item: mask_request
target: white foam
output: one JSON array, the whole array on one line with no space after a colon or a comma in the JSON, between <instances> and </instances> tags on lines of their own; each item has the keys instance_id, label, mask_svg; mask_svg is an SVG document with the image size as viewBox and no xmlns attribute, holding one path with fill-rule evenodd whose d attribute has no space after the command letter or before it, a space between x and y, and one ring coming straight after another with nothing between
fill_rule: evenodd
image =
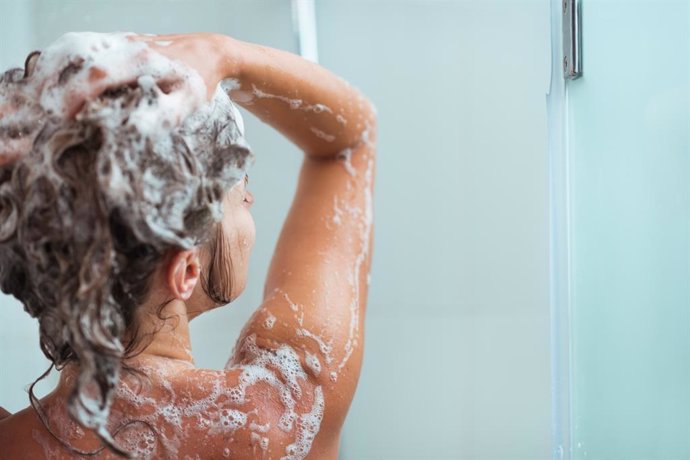
<instances>
[{"instance_id":1,"label":"white foam","mask_svg":"<svg viewBox=\"0 0 690 460\"><path fill-rule=\"evenodd\" d=\"M269 313L265 320L264 321L264 327L267 329L272 329L276 321L276 317L273 315Z\"/></svg>"},{"instance_id":2,"label":"white foam","mask_svg":"<svg viewBox=\"0 0 690 460\"><path fill-rule=\"evenodd\" d=\"M332 339L327 343L320 336L313 333L305 328L300 328L295 330L298 336L302 336L310 338L316 342L319 346L320 351L324 356L327 363L331 363L333 360L332 356L330 355L332 351Z\"/></svg>"},{"instance_id":3,"label":"white foam","mask_svg":"<svg viewBox=\"0 0 690 460\"><path fill-rule=\"evenodd\" d=\"M266 423L262 425L252 421L249 426L250 430L256 431L262 433L266 433L270 428L270 423Z\"/></svg>"},{"instance_id":4,"label":"white foam","mask_svg":"<svg viewBox=\"0 0 690 460\"><path fill-rule=\"evenodd\" d=\"M283 292L283 297L287 300L290 307L293 312L297 312L299 308L298 304L297 304L291 300L287 292L282 291L280 292Z\"/></svg>"},{"instance_id":5,"label":"white foam","mask_svg":"<svg viewBox=\"0 0 690 460\"><path fill-rule=\"evenodd\" d=\"M352 177L356 177L356 171L353 166L351 162L352 150L351 148L346 148L341 151L337 156L338 160L342 160L344 166L346 170Z\"/></svg>"},{"instance_id":6,"label":"white foam","mask_svg":"<svg viewBox=\"0 0 690 460\"><path fill-rule=\"evenodd\" d=\"M305 361L307 366L312 372L315 377L319 376L321 369L321 365L319 359L314 355L307 351L304 353L306 354Z\"/></svg>"},{"instance_id":7,"label":"white foam","mask_svg":"<svg viewBox=\"0 0 690 460\"><path fill-rule=\"evenodd\" d=\"M264 451L268 449L269 444L269 440L267 437L263 437L256 433L252 432L250 436L250 441L251 439L252 444L257 445Z\"/></svg>"},{"instance_id":8,"label":"white foam","mask_svg":"<svg viewBox=\"0 0 690 460\"><path fill-rule=\"evenodd\" d=\"M314 400L312 408L310 412L299 417L298 430L297 436L295 443L291 444L286 447L286 456L281 457L281 460L301 460L305 458L309 452L315 438L319 431L324 412L325 403L321 386L316 386L314 392Z\"/></svg>"},{"instance_id":9,"label":"white foam","mask_svg":"<svg viewBox=\"0 0 690 460\"><path fill-rule=\"evenodd\" d=\"M264 91L256 87L256 85L252 84L252 94L259 98L277 99L289 105L291 109L296 110L298 109L307 112L321 113L325 112L333 115L332 109L326 105L320 103L312 104L307 104L301 99L272 94ZM238 88L236 87L232 89Z\"/></svg>"},{"instance_id":10,"label":"white foam","mask_svg":"<svg viewBox=\"0 0 690 460\"><path fill-rule=\"evenodd\" d=\"M332 220L336 225L341 225L342 223L342 219L343 211L339 206L338 202L338 198L339 197L335 196L333 197L334 201L334 206L333 204L334 214Z\"/></svg>"},{"instance_id":11,"label":"white foam","mask_svg":"<svg viewBox=\"0 0 690 460\"><path fill-rule=\"evenodd\" d=\"M316 136L328 142L332 142L335 140L335 136L330 134L328 134L321 130L317 128L312 126L310 129Z\"/></svg>"},{"instance_id":12,"label":"white foam","mask_svg":"<svg viewBox=\"0 0 690 460\"><path fill-rule=\"evenodd\" d=\"M219 411L218 418L213 420L215 423L210 427L209 434L217 434L235 430L245 425L247 420L247 414L235 409L224 408Z\"/></svg>"},{"instance_id":13,"label":"white foam","mask_svg":"<svg viewBox=\"0 0 690 460\"><path fill-rule=\"evenodd\" d=\"M362 265L366 262L369 255L369 249L371 237L371 230L373 223L373 206L372 197L374 158L369 153L366 169L364 173L364 211L355 206L348 209L358 223L361 245L352 271L347 275L353 290L353 299L349 306L350 316L350 324L348 330L348 338L345 344L343 357L337 368L339 372L343 369L359 342L358 338L360 307L359 303L361 290L360 283ZM369 130L365 129L359 142L371 145ZM367 271L367 285L369 274Z\"/></svg>"},{"instance_id":14,"label":"white foam","mask_svg":"<svg viewBox=\"0 0 690 460\"><path fill-rule=\"evenodd\" d=\"M301 397L302 391L298 379L306 380L306 375L301 367L299 357L291 347L284 345L275 350L268 350L257 346L256 341L256 335L252 334L245 339L241 352L255 365L264 367L270 364L278 369L297 399Z\"/></svg>"},{"instance_id":15,"label":"white foam","mask_svg":"<svg viewBox=\"0 0 690 460\"><path fill-rule=\"evenodd\" d=\"M275 298L275 295L280 293L284 299L288 302L288 305L295 315L293 315L299 326L303 326L304 317L304 313L303 306L293 301L288 294L280 288L276 286L270 296L266 300ZM267 325L265 322L265 328Z\"/></svg>"}]
</instances>

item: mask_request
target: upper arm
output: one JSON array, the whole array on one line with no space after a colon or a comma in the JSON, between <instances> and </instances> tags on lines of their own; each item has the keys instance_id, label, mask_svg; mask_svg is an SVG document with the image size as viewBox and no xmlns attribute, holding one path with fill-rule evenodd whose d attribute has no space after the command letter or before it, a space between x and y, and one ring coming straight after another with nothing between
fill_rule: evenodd
<instances>
[{"instance_id":1,"label":"upper arm","mask_svg":"<svg viewBox=\"0 0 690 460\"><path fill-rule=\"evenodd\" d=\"M305 156L294 200L279 237L266 280L263 303L246 324L239 338L230 364L251 362L253 356L247 354L247 341L258 343L266 349L278 350L282 346L284 355L295 354L305 378L297 380L304 393L323 394L324 410L321 432L327 431L337 437L354 394L362 364L364 323L373 237L373 196L375 165L375 131L369 131L369 137L351 150L347 158L328 160L315 159Z\"/></svg>"}]
</instances>

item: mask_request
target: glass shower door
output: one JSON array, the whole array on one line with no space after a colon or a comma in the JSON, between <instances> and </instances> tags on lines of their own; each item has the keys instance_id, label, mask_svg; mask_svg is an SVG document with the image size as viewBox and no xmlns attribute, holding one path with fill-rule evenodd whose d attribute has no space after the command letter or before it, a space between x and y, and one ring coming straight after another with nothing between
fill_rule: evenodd
<instances>
[{"instance_id":1,"label":"glass shower door","mask_svg":"<svg viewBox=\"0 0 690 460\"><path fill-rule=\"evenodd\" d=\"M558 343L568 349L556 350L556 397L557 405L555 458L583 459L690 459L690 2L684 0L631 1L585 0L581 1L582 76L563 85L562 121L563 199L566 210L556 238L564 244L566 255L555 267L568 273L560 287Z\"/></svg>"}]
</instances>

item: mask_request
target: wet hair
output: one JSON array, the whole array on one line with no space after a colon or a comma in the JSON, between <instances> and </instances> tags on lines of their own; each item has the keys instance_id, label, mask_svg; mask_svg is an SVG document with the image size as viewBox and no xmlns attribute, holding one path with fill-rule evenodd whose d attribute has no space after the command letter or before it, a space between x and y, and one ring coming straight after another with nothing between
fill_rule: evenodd
<instances>
[{"instance_id":1,"label":"wet hair","mask_svg":"<svg viewBox=\"0 0 690 460\"><path fill-rule=\"evenodd\" d=\"M146 110L153 114L165 92L151 79L144 78L124 86L110 89L85 103L76 119L67 119L42 108L35 100L23 99L33 66L40 65L40 53L31 53L23 69L11 69L0 75L0 106L4 97L34 116L0 121L0 143L25 136L33 139L27 152L0 167L0 290L19 299L25 310L39 322L41 350L57 370L72 362L78 363L78 377L67 404L70 415L85 427L94 431L106 446L121 455L130 455L116 444L106 425L116 386L120 379L123 360L135 354L142 341L135 319L137 309L146 299L155 270L174 252L200 245L210 256L210 265L202 270L201 283L208 296L219 305L229 303L232 290L226 266L230 253L220 223L224 194L244 176L254 157L244 139L240 116L225 92L219 90L212 102L169 129L143 132L130 119L137 111ZM73 63L55 70L65 81L78 72ZM43 422L48 423L31 386L30 400Z\"/></svg>"}]
</instances>

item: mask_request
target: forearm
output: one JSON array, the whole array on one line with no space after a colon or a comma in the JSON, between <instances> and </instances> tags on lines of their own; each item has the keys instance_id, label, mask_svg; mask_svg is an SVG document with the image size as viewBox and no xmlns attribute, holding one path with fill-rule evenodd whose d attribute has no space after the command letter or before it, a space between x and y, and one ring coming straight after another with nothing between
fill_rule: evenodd
<instances>
[{"instance_id":1,"label":"forearm","mask_svg":"<svg viewBox=\"0 0 690 460\"><path fill-rule=\"evenodd\" d=\"M372 103L359 91L343 79L321 66L286 51L225 37L224 45L227 49L229 77L238 81L239 87L229 92L233 101L251 112L264 122L275 128L304 151L306 155L317 157L333 157L343 150L359 143L375 125L375 109Z\"/></svg>"}]
</instances>

